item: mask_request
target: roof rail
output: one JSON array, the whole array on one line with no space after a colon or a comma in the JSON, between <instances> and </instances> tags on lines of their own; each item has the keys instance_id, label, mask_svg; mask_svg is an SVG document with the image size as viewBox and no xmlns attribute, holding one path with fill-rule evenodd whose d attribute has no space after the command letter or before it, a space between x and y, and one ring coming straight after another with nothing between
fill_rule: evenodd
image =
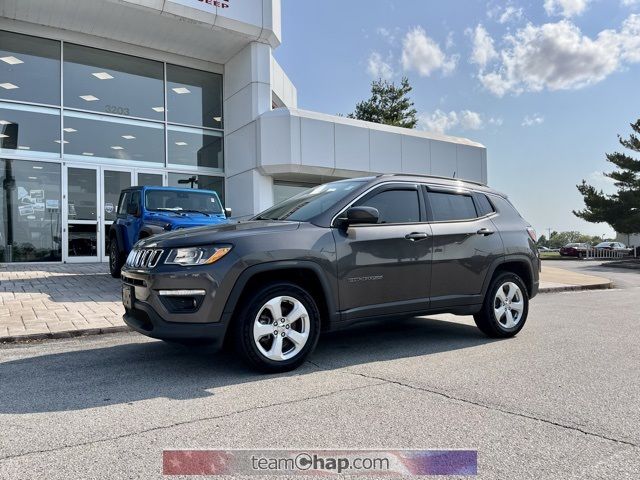
<instances>
[{"instance_id":1,"label":"roof rail","mask_svg":"<svg viewBox=\"0 0 640 480\"><path fill-rule=\"evenodd\" d=\"M487 185L483 183L476 181L451 177L434 175L406 173L389 173L385 174L381 174L377 177L390 176L407 176L409 177L413 176L425 178L432 178L446 180L457 181L465 183L468 183L480 186L487 187Z\"/></svg>"}]
</instances>

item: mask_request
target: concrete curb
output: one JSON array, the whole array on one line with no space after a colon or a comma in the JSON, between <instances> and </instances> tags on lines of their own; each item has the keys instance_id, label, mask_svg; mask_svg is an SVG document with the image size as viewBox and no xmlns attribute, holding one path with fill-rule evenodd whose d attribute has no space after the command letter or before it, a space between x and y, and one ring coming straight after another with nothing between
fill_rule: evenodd
<instances>
[{"instance_id":1,"label":"concrete curb","mask_svg":"<svg viewBox=\"0 0 640 480\"><path fill-rule=\"evenodd\" d=\"M133 331L130 327L124 325L101 328L94 328L78 330L55 332L42 333L0 337L0 344L17 343L55 339L75 338L76 337L105 334Z\"/></svg>"},{"instance_id":2,"label":"concrete curb","mask_svg":"<svg viewBox=\"0 0 640 480\"><path fill-rule=\"evenodd\" d=\"M554 287L540 288L538 293L553 293L573 291L592 290L609 289L613 289L613 282L608 281L600 283L585 285L568 285L560 287Z\"/></svg>"},{"instance_id":3,"label":"concrete curb","mask_svg":"<svg viewBox=\"0 0 640 480\"><path fill-rule=\"evenodd\" d=\"M93 328L81 330L42 333L13 336L0 337L0 344L17 343L22 343L54 339L59 339L74 338L84 336L108 334L133 331L130 327L124 325L101 328ZM539 289L540 294L554 293L585 290L608 289L613 288L613 282L609 281L596 284L584 285L570 285L559 287L548 287Z\"/></svg>"}]
</instances>

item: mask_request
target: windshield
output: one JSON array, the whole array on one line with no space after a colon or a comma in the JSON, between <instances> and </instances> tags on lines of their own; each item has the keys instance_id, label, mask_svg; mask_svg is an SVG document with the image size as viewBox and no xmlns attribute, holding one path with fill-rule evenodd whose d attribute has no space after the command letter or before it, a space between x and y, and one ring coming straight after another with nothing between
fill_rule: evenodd
<instances>
[{"instance_id":1,"label":"windshield","mask_svg":"<svg viewBox=\"0 0 640 480\"><path fill-rule=\"evenodd\" d=\"M216 193L197 191L147 190L145 198L146 209L150 211L193 212L207 214L223 214L222 206Z\"/></svg>"},{"instance_id":2,"label":"windshield","mask_svg":"<svg viewBox=\"0 0 640 480\"><path fill-rule=\"evenodd\" d=\"M348 195L355 189L365 184L366 180L345 180L325 184L311 188L294 196L280 203L261 213L253 219L257 220L276 220L307 221L325 211Z\"/></svg>"}]
</instances>

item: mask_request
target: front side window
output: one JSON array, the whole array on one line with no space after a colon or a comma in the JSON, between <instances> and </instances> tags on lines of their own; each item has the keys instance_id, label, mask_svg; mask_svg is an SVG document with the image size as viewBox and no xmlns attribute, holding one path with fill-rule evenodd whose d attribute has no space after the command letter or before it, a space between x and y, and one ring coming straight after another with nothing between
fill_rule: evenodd
<instances>
[{"instance_id":1,"label":"front side window","mask_svg":"<svg viewBox=\"0 0 640 480\"><path fill-rule=\"evenodd\" d=\"M475 206L471 195L462 194L435 192L429 191L428 196L429 202L431 206L434 221L452 221L473 219L477 217Z\"/></svg>"},{"instance_id":2,"label":"front side window","mask_svg":"<svg viewBox=\"0 0 640 480\"><path fill-rule=\"evenodd\" d=\"M127 212L127 207L130 197L130 191L126 191L121 193L120 198L118 204L117 213L120 217L120 215L125 215Z\"/></svg>"},{"instance_id":3,"label":"front side window","mask_svg":"<svg viewBox=\"0 0 640 480\"><path fill-rule=\"evenodd\" d=\"M416 223L420 222L419 196L417 189L389 189L374 194L368 198L357 203L356 206L366 206L376 208L379 213L379 219L378 223Z\"/></svg>"},{"instance_id":4,"label":"front side window","mask_svg":"<svg viewBox=\"0 0 640 480\"><path fill-rule=\"evenodd\" d=\"M196 191L147 190L145 197L146 210L155 211L190 212L209 214L222 214L223 210L219 199L216 195L204 192Z\"/></svg>"},{"instance_id":5,"label":"front side window","mask_svg":"<svg viewBox=\"0 0 640 480\"><path fill-rule=\"evenodd\" d=\"M126 116L163 120L165 108L164 104L163 83L164 72L163 63L132 56L71 44L64 44L64 102L67 107Z\"/></svg>"},{"instance_id":6,"label":"front side window","mask_svg":"<svg viewBox=\"0 0 640 480\"><path fill-rule=\"evenodd\" d=\"M0 31L0 98L19 101L52 105L60 105L60 42L10 32Z\"/></svg>"}]
</instances>

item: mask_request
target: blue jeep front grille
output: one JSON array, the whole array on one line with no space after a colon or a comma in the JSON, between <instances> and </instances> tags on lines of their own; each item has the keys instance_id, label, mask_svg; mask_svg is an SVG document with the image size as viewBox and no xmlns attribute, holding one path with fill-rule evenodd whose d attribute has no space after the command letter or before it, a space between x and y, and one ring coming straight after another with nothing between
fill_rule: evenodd
<instances>
[{"instance_id":1,"label":"blue jeep front grille","mask_svg":"<svg viewBox=\"0 0 640 480\"><path fill-rule=\"evenodd\" d=\"M144 248L140 249L133 249L129 254L126 261L126 266L137 268L154 268L158 263L162 255L163 251L162 249L147 249Z\"/></svg>"}]
</instances>

